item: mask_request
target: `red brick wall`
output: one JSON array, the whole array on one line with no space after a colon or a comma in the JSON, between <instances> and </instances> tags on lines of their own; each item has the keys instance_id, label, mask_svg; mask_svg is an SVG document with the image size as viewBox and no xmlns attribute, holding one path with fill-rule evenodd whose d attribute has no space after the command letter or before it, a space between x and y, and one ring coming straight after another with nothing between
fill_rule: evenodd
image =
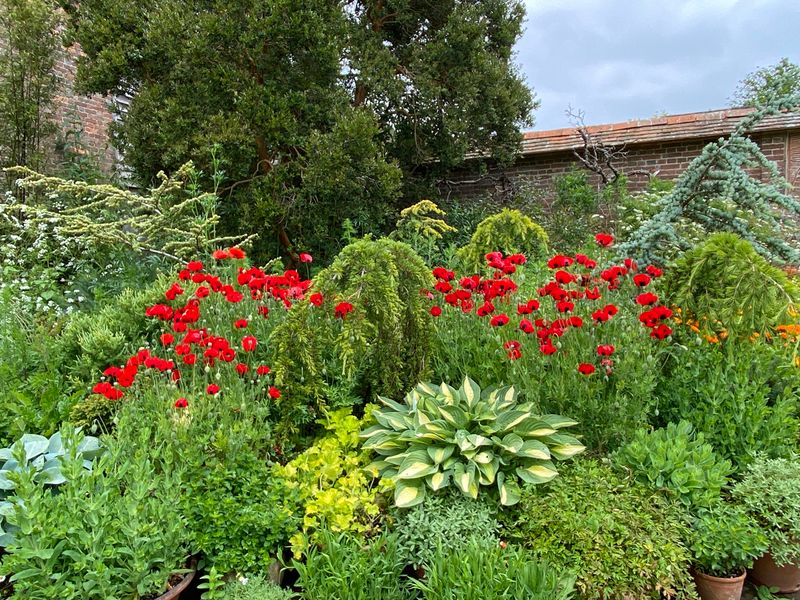
<instances>
[{"instance_id":1,"label":"red brick wall","mask_svg":"<svg viewBox=\"0 0 800 600\"><path fill-rule=\"evenodd\" d=\"M490 169L488 177L481 179L479 174L468 168L452 174L448 177L456 184L439 186L441 193L445 196L470 198L489 193L497 197L509 192L515 183L523 179L530 182L547 197L553 192L553 179L580 165L571 151L561 151L520 157L514 165L503 170ZM664 179L676 179L710 140L685 140L627 146L627 158L616 163L622 172L629 174L630 187L635 191L644 188L648 180L647 175L634 173L644 171ZM800 133L791 130L763 134L753 137L767 157L776 163L781 173L800 191ZM599 186L600 178L592 174L590 180ZM474 183L461 184L465 181L474 181Z\"/></svg>"}]
</instances>

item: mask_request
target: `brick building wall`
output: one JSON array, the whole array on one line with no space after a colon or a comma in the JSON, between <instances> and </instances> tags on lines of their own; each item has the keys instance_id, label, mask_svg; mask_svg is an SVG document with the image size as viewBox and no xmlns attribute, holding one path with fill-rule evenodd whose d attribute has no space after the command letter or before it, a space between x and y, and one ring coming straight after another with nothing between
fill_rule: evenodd
<instances>
[{"instance_id":1,"label":"brick building wall","mask_svg":"<svg viewBox=\"0 0 800 600\"><path fill-rule=\"evenodd\" d=\"M625 149L626 157L614 163L622 173L627 173L631 190L642 190L648 183L648 174L670 180L676 179L700 153L707 143L731 132L737 121L750 111L744 109L670 116L646 121L593 126L588 129L595 140ZM479 175L477 162L450 174L447 181L439 186L442 196L467 199L489 194L498 199L508 196L523 180L547 197L552 195L555 179L573 169L582 167L572 150L582 148L582 142L575 129L530 132L524 135L521 155L513 165L504 169L490 168L487 174ZM751 137L795 189L793 193L800 195L800 115L788 114L770 118L757 127ZM600 178L592 173L589 179L600 186ZM763 174L759 170L752 174L760 178Z\"/></svg>"}]
</instances>

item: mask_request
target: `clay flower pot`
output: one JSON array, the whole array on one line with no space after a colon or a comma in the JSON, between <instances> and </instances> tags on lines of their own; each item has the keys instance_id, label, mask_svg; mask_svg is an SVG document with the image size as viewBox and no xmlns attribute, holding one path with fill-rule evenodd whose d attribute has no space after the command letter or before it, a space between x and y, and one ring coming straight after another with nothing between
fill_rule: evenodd
<instances>
[{"instance_id":1,"label":"clay flower pot","mask_svg":"<svg viewBox=\"0 0 800 600\"><path fill-rule=\"evenodd\" d=\"M769 587L777 587L780 594L788 594L800 591L800 565L792 563L781 566L776 565L771 555L768 553L762 557L755 561L751 574L753 579L760 584Z\"/></svg>"},{"instance_id":2,"label":"clay flower pot","mask_svg":"<svg viewBox=\"0 0 800 600\"><path fill-rule=\"evenodd\" d=\"M178 600L181 595L192 582L196 574L196 561L193 560L190 566L192 570L184 575L180 581L163 594L153 600Z\"/></svg>"},{"instance_id":3,"label":"clay flower pot","mask_svg":"<svg viewBox=\"0 0 800 600\"><path fill-rule=\"evenodd\" d=\"M742 595L746 574L745 570L740 576L733 578L723 578L707 575L698 571L693 571L694 578L698 592L702 600L740 600Z\"/></svg>"}]
</instances>

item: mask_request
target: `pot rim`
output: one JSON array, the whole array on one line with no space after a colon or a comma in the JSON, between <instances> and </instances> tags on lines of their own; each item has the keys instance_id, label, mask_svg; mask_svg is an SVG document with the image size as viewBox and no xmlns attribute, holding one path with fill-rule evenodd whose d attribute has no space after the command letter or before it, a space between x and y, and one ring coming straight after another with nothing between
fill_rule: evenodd
<instances>
[{"instance_id":1,"label":"pot rim","mask_svg":"<svg viewBox=\"0 0 800 600\"><path fill-rule=\"evenodd\" d=\"M696 568L693 571L694 575L707 580L718 582L726 582L737 583L740 581L744 581L747 575L747 570L743 569L741 575L734 577L719 577L707 574Z\"/></svg>"},{"instance_id":2,"label":"pot rim","mask_svg":"<svg viewBox=\"0 0 800 600\"><path fill-rule=\"evenodd\" d=\"M193 558L190 562L188 568L192 570L185 574L179 583L154 599L155 600L172 600L178 598L183 591L188 587L193 580L197 572L197 559Z\"/></svg>"}]
</instances>

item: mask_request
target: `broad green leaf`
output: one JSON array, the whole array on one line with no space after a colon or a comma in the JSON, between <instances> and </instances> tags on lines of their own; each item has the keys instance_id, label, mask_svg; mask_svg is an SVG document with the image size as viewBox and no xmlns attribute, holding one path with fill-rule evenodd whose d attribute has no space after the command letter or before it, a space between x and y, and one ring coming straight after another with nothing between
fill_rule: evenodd
<instances>
[{"instance_id":1,"label":"broad green leaf","mask_svg":"<svg viewBox=\"0 0 800 600\"><path fill-rule=\"evenodd\" d=\"M555 429L547 423L545 421L539 420L538 421L534 418L525 423L521 424L515 431L521 435L528 437L542 437L556 433L556 429Z\"/></svg>"},{"instance_id":2,"label":"broad green leaf","mask_svg":"<svg viewBox=\"0 0 800 600\"><path fill-rule=\"evenodd\" d=\"M516 454L521 457L522 457L546 460L550 459L550 451L546 445L537 440L526 440Z\"/></svg>"},{"instance_id":3,"label":"broad green leaf","mask_svg":"<svg viewBox=\"0 0 800 600\"><path fill-rule=\"evenodd\" d=\"M479 386L473 380L466 376L461 389L461 392L466 401L468 407L471 411L478 404L481 398L481 391Z\"/></svg>"},{"instance_id":4,"label":"broad green leaf","mask_svg":"<svg viewBox=\"0 0 800 600\"><path fill-rule=\"evenodd\" d=\"M49 454L54 454L58 455L63 454L64 450L61 433L60 431L53 434L50 438L49 443L46 452ZM80 450L80 446L78 449Z\"/></svg>"},{"instance_id":5,"label":"broad green leaf","mask_svg":"<svg viewBox=\"0 0 800 600\"><path fill-rule=\"evenodd\" d=\"M480 464L486 464L491 462L494 460L494 456L492 452L483 451L475 455L472 459L475 463Z\"/></svg>"},{"instance_id":6,"label":"broad green leaf","mask_svg":"<svg viewBox=\"0 0 800 600\"><path fill-rule=\"evenodd\" d=\"M372 414L378 423L395 431L402 431L412 427L412 419L407 415L401 413L389 411L376 410Z\"/></svg>"},{"instance_id":7,"label":"broad green leaf","mask_svg":"<svg viewBox=\"0 0 800 600\"><path fill-rule=\"evenodd\" d=\"M450 476L452 475L452 471L441 471L431 475L426 478L426 482L433 491L437 491L444 488L448 485Z\"/></svg>"},{"instance_id":8,"label":"broad green leaf","mask_svg":"<svg viewBox=\"0 0 800 600\"><path fill-rule=\"evenodd\" d=\"M454 470L454 481L458 488L466 495L474 499L477 497L479 487L476 474L476 469L474 464L469 465L465 470L462 464L457 464Z\"/></svg>"},{"instance_id":9,"label":"broad green leaf","mask_svg":"<svg viewBox=\"0 0 800 600\"><path fill-rule=\"evenodd\" d=\"M380 425L374 425L362 431L358 436L362 439L368 439L380 433L392 433L384 427Z\"/></svg>"},{"instance_id":10,"label":"broad green leaf","mask_svg":"<svg viewBox=\"0 0 800 600\"><path fill-rule=\"evenodd\" d=\"M395 479L416 479L424 477L438 471L438 466L431 463L427 452L419 450L409 453L398 469L398 473Z\"/></svg>"},{"instance_id":11,"label":"broad green leaf","mask_svg":"<svg viewBox=\"0 0 800 600\"><path fill-rule=\"evenodd\" d=\"M378 400L385 405L394 411L401 413L409 413L409 406L401 404L391 399L380 396L378 396Z\"/></svg>"},{"instance_id":12,"label":"broad green leaf","mask_svg":"<svg viewBox=\"0 0 800 600\"><path fill-rule=\"evenodd\" d=\"M431 396L435 396L439 391L437 387L430 384L422 382L416 385L415 391L425 395Z\"/></svg>"},{"instance_id":13,"label":"broad green leaf","mask_svg":"<svg viewBox=\"0 0 800 600\"><path fill-rule=\"evenodd\" d=\"M477 466L480 476L480 483L483 485L491 485L495 482L495 478L498 472L500 462L498 458L495 458L487 463L478 463Z\"/></svg>"},{"instance_id":14,"label":"broad green leaf","mask_svg":"<svg viewBox=\"0 0 800 600\"><path fill-rule=\"evenodd\" d=\"M455 446L449 445L447 446L432 446L427 448L428 454L433 461L437 464L441 463L448 459L452 455L455 450Z\"/></svg>"},{"instance_id":15,"label":"broad green leaf","mask_svg":"<svg viewBox=\"0 0 800 600\"><path fill-rule=\"evenodd\" d=\"M25 449L26 456L26 460L29 460L46 452L49 444L49 440L43 436L35 434L24 434L17 443L22 443Z\"/></svg>"},{"instance_id":16,"label":"broad green leaf","mask_svg":"<svg viewBox=\"0 0 800 600\"><path fill-rule=\"evenodd\" d=\"M578 424L577 421L572 420L559 415L552 414L548 414L541 417L541 419L547 423L552 427L556 429L559 429L576 425Z\"/></svg>"},{"instance_id":17,"label":"broad green leaf","mask_svg":"<svg viewBox=\"0 0 800 600\"><path fill-rule=\"evenodd\" d=\"M496 444L508 452L515 453L522 447L524 440L519 436L513 433L509 433L501 439L496 437L492 439Z\"/></svg>"},{"instance_id":18,"label":"broad green leaf","mask_svg":"<svg viewBox=\"0 0 800 600\"><path fill-rule=\"evenodd\" d=\"M560 460L565 460L573 457L578 454L584 452L586 448L581 444L563 444L550 447L550 450L553 456Z\"/></svg>"},{"instance_id":19,"label":"broad green leaf","mask_svg":"<svg viewBox=\"0 0 800 600\"><path fill-rule=\"evenodd\" d=\"M444 420L445 420L453 426L457 428L461 428L466 426L469 420L466 412L458 406L454 405L438 406L439 412Z\"/></svg>"},{"instance_id":20,"label":"broad green leaf","mask_svg":"<svg viewBox=\"0 0 800 600\"><path fill-rule=\"evenodd\" d=\"M495 428L498 433L502 433L514 428L531 416L529 412L516 410L508 410L499 415L498 416L494 424Z\"/></svg>"},{"instance_id":21,"label":"broad green leaf","mask_svg":"<svg viewBox=\"0 0 800 600\"><path fill-rule=\"evenodd\" d=\"M497 480L498 488L501 504L505 506L510 506L519 502L521 495L520 489L517 481L512 478L506 478L504 473L500 472L497 476Z\"/></svg>"},{"instance_id":22,"label":"broad green leaf","mask_svg":"<svg viewBox=\"0 0 800 600\"><path fill-rule=\"evenodd\" d=\"M449 405L455 405L459 404L458 397L458 391L451 387L445 383L442 383L440 387L441 394Z\"/></svg>"},{"instance_id":23,"label":"broad green leaf","mask_svg":"<svg viewBox=\"0 0 800 600\"><path fill-rule=\"evenodd\" d=\"M558 474L554 466L549 462L541 462L543 463L533 464L526 467L518 467L516 470L517 475L525 482L533 484L539 484L548 482L555 478Z\"/></svg>"},{"instance_id":24,"label":"broad green leaf","mask_svg":"<svg viewBox=\"0 0 800 600\"><path fill-rule=\"evenodd\" d=\"M396 506L403 508L409 508L421 503L424 499L425 495L424 483L420 481L408 482L396 481L394 498Z\"/></svg>"}]
</instances>

